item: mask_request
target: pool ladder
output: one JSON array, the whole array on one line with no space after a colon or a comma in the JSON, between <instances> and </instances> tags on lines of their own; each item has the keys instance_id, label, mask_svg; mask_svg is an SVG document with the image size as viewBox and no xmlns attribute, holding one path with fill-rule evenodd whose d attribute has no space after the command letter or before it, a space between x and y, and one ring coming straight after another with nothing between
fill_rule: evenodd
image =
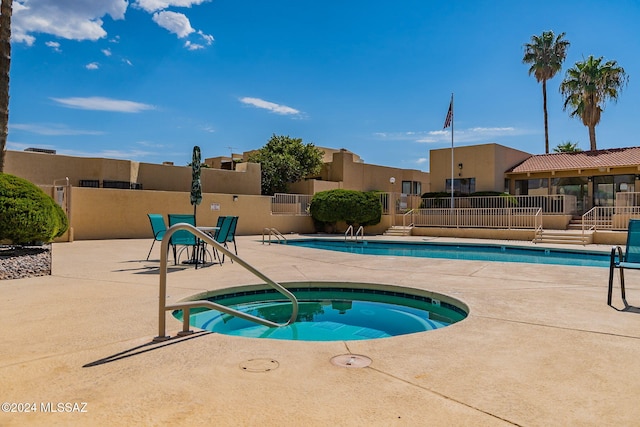
<instances>
[{"instance_id":1,"label":"pool ladder","mask_svg":"<svg viewBox=\"0 0 640 427\"><path fill-rule=\"evenodd\" d=\"M354 234L354 230L353 225L350 225L347 229L344 234L345 238L345 242L346 242L348 238L356 241L357 243L359 234L361 236L361 240L364 241L364 231L363 226L360 226Z\"/></svg>"},{"instance_id":2,"label":"pool ladder","mask_svg":"<svg viewBox=\"0 0 640 427\"><path fill-rule=\"evenodd\" d=\"M167 229L161 243L159 290L159 327L158 336L152 338L154 342L164 341L170 338L166 333L166 311L173 310L183 310L183 329L177 336L182 336L192 334L189 323L190 309L197 307L206 307L269 327L281 327L294 323L298 314L298 301L294 294L256 269L227 248L216 241L208 234L187 223L179 223ZM288 321L281 324L246 313L206 300L187 301L170 304L166 304L166 292L168 261L168 253L170 237L178 230L187 230L203 241L211 245L217 250L221 252L288 298L292 303L292 312Z\"/></svg>"},{"instance_id":3,"label":"pool ladder","mask_svg":"<svg viewBox=\"0 0 640 427\"><path fill-rule=\"evenodd\" d=\"M268 233L268 243L270 246L271 242L271 237L272 235L277 239L278 243L286 243L286 239L284 235L275 228L268 228L268 227L263 229L262 238L262 244L266 243L265 242L265 233Z\"/></svg>"}]
</instances>

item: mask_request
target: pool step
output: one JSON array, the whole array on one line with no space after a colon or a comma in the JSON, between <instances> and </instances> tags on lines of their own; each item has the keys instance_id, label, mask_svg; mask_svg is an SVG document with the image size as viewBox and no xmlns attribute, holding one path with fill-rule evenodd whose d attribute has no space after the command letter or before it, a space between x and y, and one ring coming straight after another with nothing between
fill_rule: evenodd
<instances>
[{"instance_id":1,"label":"pool step","mask_svg":"<svg viewBox=\"0 0 640 427\"><path fill-rule=\"evenodd\" d=\"M388 236L410 236L412 233L412 227L410 226L392 226L392 227L386 230L383 234L383 235Z\"/></svg>"},{"instance_id":2,"label":"pool step","mask_svg":"<svg viewBox=\"0 0 640 427\"><path fill-rule=\"evenodd\" d=\"M581 229L580 231L567 230L565 231L557 230L543 230L534 243L545 243L568 244L586 245L593 242L593 236L592 232L585 232L583 236Z\"/></svg>"}]
</instances>

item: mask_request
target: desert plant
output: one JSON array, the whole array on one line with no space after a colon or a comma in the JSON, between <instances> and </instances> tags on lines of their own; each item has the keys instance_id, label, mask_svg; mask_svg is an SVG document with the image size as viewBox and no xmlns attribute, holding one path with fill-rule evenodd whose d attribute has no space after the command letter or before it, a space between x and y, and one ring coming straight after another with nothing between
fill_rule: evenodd
<instances>
[{"instance_id":1,"label":"desert plant","mask_svg":"<svg viewBox=\"0 0 640 427\"><path fill-rule=\"evenodd\" d=\"M16 245L22 245L37 242L49 242L65 233L69 226L67 216L59 205L39 188L27 180L8 174L0 174L0 241L7 240Z\"/></svg>"}]
</instances>

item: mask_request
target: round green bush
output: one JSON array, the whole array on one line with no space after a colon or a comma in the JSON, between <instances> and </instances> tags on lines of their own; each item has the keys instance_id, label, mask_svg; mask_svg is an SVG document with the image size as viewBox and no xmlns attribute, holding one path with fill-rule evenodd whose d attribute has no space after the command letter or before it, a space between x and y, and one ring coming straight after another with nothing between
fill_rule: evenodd
<instances>
[{"instance_id":1,"label":"round green bush","mask_svg":"<svg viewBox=\"0 0 640 427\"><path fill-rule=\"evenodd\" d=\"M352 190L337 189L317 193L313 196L310 206L310 212L315 222L328 225L333 225L339 221L344 221L350 225L360 225L364 226L377 224L380 222L382 214L382 207L379 196L376 192L364 192Z\"/></svg>"},{"instance_id":2,"label":"round green bush","mask_svg":"<svg viewBox=\"0 0 640 427\"><path fill-rule=\"evenodd\" d=\"M22 245L37 242L49 242L65 233L69 227L68 218L60 206L37 186L26 180L12 175L0 173L0 241L7 240L16 245Z\"/></svg>"}]
</instances>

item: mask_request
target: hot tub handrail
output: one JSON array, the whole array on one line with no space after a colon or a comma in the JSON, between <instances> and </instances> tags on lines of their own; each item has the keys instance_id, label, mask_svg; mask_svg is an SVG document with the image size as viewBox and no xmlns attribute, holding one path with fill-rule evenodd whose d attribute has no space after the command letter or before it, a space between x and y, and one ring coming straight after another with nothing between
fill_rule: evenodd
<instances>
[{"instance_id":1,"label":"hot tub handrail","mask_svg":"<svg viewBox=\"0 0 640 427\"><path fill-rule=\"evenodd\" d=\"M298 302L295 295L279 284L262 273L231 251L216 241L208 234L187 223L179 223L168 228L161 242L159 290L159 334L153 341L163 341L171 338L166 333L166 311L179 309L183 309L183 328L182 335L190 333L189 328L189 314L190 308L199 307L207 307L260 324L271 327L277 327L286 326L295 322L298 312ZM263 319L207 300L187 301L166 305L166 290L168 259L168 247L171 235L179 230L187 230L203 241L213 246L224 254L288 298L292 303L292 314L288 321L282 324Z\"/></svg>"}]
</instances>

